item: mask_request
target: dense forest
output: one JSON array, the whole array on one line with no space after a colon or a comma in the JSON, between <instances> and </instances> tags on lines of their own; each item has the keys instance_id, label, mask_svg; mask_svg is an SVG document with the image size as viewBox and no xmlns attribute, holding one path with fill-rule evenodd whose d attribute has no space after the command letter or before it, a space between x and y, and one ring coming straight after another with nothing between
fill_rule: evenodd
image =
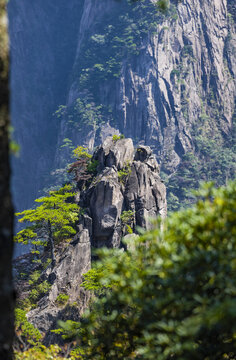
<instances>
[{"instance_id":1,"label":"dense forest","mask_svg":"<svg viewBox=\"0 0 236 360\"><path fill-rule=\"evenodd\" d=\"M1 272L1 300L5 315L1 320L2 328L9 330L0 333L0 356L4 359L101 359L194 359L199 360L236 359L235 319L236 315L235 291L236 187L235 181L236 159L236 116L235 107L236 85L236 8L233 0L158 0L72 0L68 3L62 0L33 2L10 0L8 4L8 23L5 11L5 1L1 3L1 41L1 85L0 135L1 139L1 182L0 193L3 211L1 217ZM15 207L15 250L12 267L16 295L14 340L13 335L13 292L11 274L12 238L12 208L9 190L9 151L11 154L13 203ZM9 23L10 49L11 127L8 120L8 52L6 32Z\"/></svg>"}]
</instances>

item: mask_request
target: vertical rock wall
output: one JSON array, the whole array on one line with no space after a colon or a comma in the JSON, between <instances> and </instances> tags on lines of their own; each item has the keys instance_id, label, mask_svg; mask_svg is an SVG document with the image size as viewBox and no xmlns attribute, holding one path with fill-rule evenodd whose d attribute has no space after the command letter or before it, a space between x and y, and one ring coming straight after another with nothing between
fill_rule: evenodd
<instances>
[{"instance_id":1,"label":"vertical rock wall","mask_svg":"<svg viewBox=\"0 0 236 360\"><path fill-rule=\"evenodd\" d=\"M147 7L134 17L132 7L139 3L127 7L126 1L102 0L41 1L35 2L10 0L9 8L12 64L11 84L12 94L12 116L16 139L21 146L20 158L13 161L14 176L13 181L14 196L17 208L21 209L31 206L32 199L39 195L38 191L50 183L49 175L51 170L64 167L69 160L71 147L84 143L91 150L107 136L120 131L138 143L151 146L157 156L163 170L169 175L173 174L181 163L183 156L188 152L197 153L195 135L199 129L210 139L215 136L219 139L218 144L222 144L230 136L235 105L236 40L235 35L235 6L233 0L192 0L172 1L172 11L166 15L160 16L153 30L154 19L150 9L151 1L146 0ZM123 52L119 73L112 62L122 51L116 49L114 41L124 41L124 47L130 50ZM131 41L128 34L122 39L122 16L132 17ZM109 52L111 55L108 63L100 64L99 46L105 55ZM88 74L91 76L90 86L81 89L81 79L85 81ZM139 29L139 19L144 19L142 26L150 28L150 31ZM110 31L112 39L104 38L104 34ZM132 38L137 29L142 34ZM86 55L90 49L92 59ZM106 74L109 69L115 74Z\"/></svg>"},{"instance_id":2,"label":"vertical rock wall","mask_svg":"<svg viewBox=\"0 0 236 360\"><path fill-rule=\"evenodd\" d=\"M227 0L183 0L177 7L176 16L168 16L156 27L156 34L145 37L137 55L123 58L120 79L107 81L100 84L98 98L100 103L111 107L116 121L116 127L124 134L153 147L161 162L165 159L165 167L167 171L172 172L180 162L183 155L194 147L192 139L195 125L199 123L204 116L210 117L208 124L213 133L218 131L223 136L227 136L230 132L234 110L236 89L235 82L236 67L235 62L235 31L232 17L227 13ZM117 3L111 1L109 8L104 0L97 9L89 0L85 5L81 21L79 43L74 67L84 57L82 44L86 33L86 40L96 32L96 23L105 20L107 8L114 16L114 22L117 15ZM75 143L87 142L88 147L93 145L99 132L91 129L87 133L88 137L74 134L72 138ZM75 77L68 94L68 107L81 93L78 84L78 77ZM62 121L61 140L67 131L67 120L66 116Z\"/></svg>"}]
</instances>

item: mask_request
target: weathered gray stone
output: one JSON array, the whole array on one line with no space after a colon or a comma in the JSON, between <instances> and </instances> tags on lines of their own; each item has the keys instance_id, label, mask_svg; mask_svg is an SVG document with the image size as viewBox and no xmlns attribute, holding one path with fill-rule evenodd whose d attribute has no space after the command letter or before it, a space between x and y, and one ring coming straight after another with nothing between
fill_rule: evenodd
<instances>
[{"instance_id":1,"label":"weathered gray stone","mask_svg":"<svg viewBox=\"0 0 236 360\"><path fill-rule=\"evenodd\" d=\"M95 153L94 158L99 161L99 170L103 169L106 167L110 167L115 166L119 170L123 168L126 164L133 160L134 149L132 139L123 139L115 140L114 141L112 137L108 137Z\"/></svg>"},{"instance_id":2,"label":"weathered gray stone","mask_svg":"<svg viewBox=\"0 0 236 360\"><path fill-rule=\"evenodd\" d=\"M100 83L99 90L96 95L101 103L112 108L118 130L128 136L154 148L159 162L164 161L164 167L166 171L172 173L180 163L183 156L187 151L195 151L193 137L194 129L199 123L199 118L204 114L208 115L212 120L209 125L213 132L218 128L226 136L230 134L235 104L236 84L235 79L236 72L235 51L236 47L235 14L232 10L232 0L187 0L177 2L176 19L167 16L157 25L155 34L144 39L139 54L132 57L123 59L120 77L113 81ZM111 0L108 7L107 1L97 2L97 8L93 0L89 0L84 3L76 61L79 65L80 59L84 57L82 44L86 34L94 35L94 27L91 23L91 19L96 19L95 23L103 20L103 15L117 10L117 2ZM70 92L73 96L75 87L79 92L76 78L72 83ZM69 127L65 119L61 128L61 137L64 138L64 130ZM77 143L85 142L77 133ZM234 16L228 16L227 6ZM208 101L214 93L215 101Z\"/></svg>"},{"instance_id":3,"label":"weathered gray stone","mask_svg":"<svg viewBox=\"0 0 236 360\"><path fill-rule=\"evenodd\" d=\"M69 295L69 303L77 302L77 307L76 311L80 314L84 311L90 297L89 293L84 290L81 286L82 278L83 274L89 270L91 266L91 247L88 229L84 229L80 234L76 242L69 244L67 248L61 253L58 254L57 259L57 263L53 270L49 266L44 275L44 276L52 285L49 293L40 300L36 309L31 310L27 315L28 320L38 328L43 333L47 332L50 338L50 334L49 330L56 326L57 319L62 319L62 310L56 302L58 295L63 294Z\"/></svg>"},{"instance_id":4,"label":"weathered gray stone","mask_svg":"<svg viewBox=\"0 0 236 360\"><path fill-rule=\"evenodd\" d=\"M149 146L139 145L136 151L135 155L134 160L144 162L148 165L153 172L155 172L159 173L160 171L160 169L155 156Z\"/></svg>"},{"instance_id":5,"label":"weathered gray stone","mask_svg":"<svg viewBox=\"0 0 236 360\"><path fill-rule=\"evenodd\" d=\"M93 191L91 196L90 205L90 210L92 215L93 223L93 238L95 243L97 244L99 238L102 238L104 243L104 237L108 239L113 233L116 226L121 213L123 202L123 197L120 184L118 180L118 175L116 170L112 167L113 168L107 168L102 172L97 181L97 184L93 187ZM109 245L107 241L107 246Z\"/></svg>"},{"instance_id":6,"label":"weathered gray stone","mask_svg":"<svg viewBox=\"0 0 236 360\"><path fill-rule=\"evenodd\" d=\"M165 185L162 183L158 174L152 171L148 165L139 161L134 161L131 168L132 170L131 174L127 182L125 193L125 201L129 208L131 208L136 214L136 223L137 225L145 228L149 228L149 224L148 218L152 218L158 216L158 215L164 218L166 215L166 192Z\"/></svg>"},{"instance_id":7,"label":"weathered gray stone","mask_svg":"<svg viewBox=\"0 0 236 360\"><path fill-rule=\"evenodd\" d=\"M134 160L138 161L142 161L143 162L148 160L152 154L152 151L150 147L149 146L139 145L136 151L135 155Z\"/></svg>"},{"instance_id":8,"label":"weathered gray stone","mask_svg":"<svg viewBox=\"0 0 236 360\"><path fill-rule=\"evenodd\" d=\"M78 194L75 198L75 202L83 209L77 228L77 233L66 249L58 253L56 265L52 270L50 266L43 274L43 278L48 280L52 286L48 294L39 301L36 308L28 313L28 319L43 332L47 332L46 343L52 340L52 336L48 330L55 328L57 319L68 316L77 317L81 315L88 303L89 295L81 286L82 277L91 267L91 247L127 248L126 242L122 242L122 238L129 236L129 250L132 251L132 239L136 238L137 226L148 229L152 227L150 219L159 216L163 219L166 215L166 193L164 184L160 180L158 165L149 147L143 146L136 151L135 160L132 139L122 139L115 142L112 138L107 138L93 156L99 160L102 170L93 178L91 183L87 182L87 188L78 181ZM69 303L77 302L77 316L68 306L61 310L57 303L57 297L61 294L69 294ZM133 218L126 224L122 223L121 216L123 211L133 211ZM127 162L129 162L127 176L121 180L119 176L119 170L125 165L127 169ZM127 225L133 230L134 234L127 235Z\"/></svg>"},{"instance_id":9,"label":"weathered gray stone","mask_svg":"<svg viewBox=\"0 0 236 360\"><path fill-rule=\"evenodd\" d=\"M132 210L135 215L131 225L134 231L137 225L148 229L151 225L149 219L157 216L166 217L166 192L164 184L161 182L159 174L159 167L150 147L146 146L139 146L134 156L133 145L131 139L124 139L114 142L113 138L107 138L95 153L94 158L98 160L101 168L104 168L93 182L89 189L86 191L90 200L89 205L89 210L93 223L93 229L92 242L94 246L99 247L103 246L112 247L117 247L121 246L122 236L125 235L121 220L122 211ZM119 169L123 164L127 164L127 158L130 169L127 173L127 178L122 180L118 178ZM82 208L84 203L81 203Z\"/></svg>"}]
</instances>

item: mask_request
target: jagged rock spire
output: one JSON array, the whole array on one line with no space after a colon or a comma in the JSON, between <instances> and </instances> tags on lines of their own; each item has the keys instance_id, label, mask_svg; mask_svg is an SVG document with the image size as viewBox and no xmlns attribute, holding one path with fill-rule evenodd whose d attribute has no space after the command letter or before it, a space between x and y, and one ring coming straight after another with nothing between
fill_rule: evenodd
<instances>
[{"instance_id":1,"label":"jagged rock spire","mask_svg":"<svg viewBox=\"0 0 236 360\"><path fill-rule=\"evenodd\" d=\"M58 253L57 263L52 272L50 268L46 270L44 275L52 284L49 294L40 300L38 307L28 313L28 319L42 331L47 333L48 338L52 336L49 330L55 327L58 319L63 317L63 311L55 305L58 294L65 293L70 296L70 302L78 301L79 307L76 312L78 317L83 312L89 299L89 295L80 286L83 274L91 268L91 246L98 247L123 247L122 238L127 235L127 229L135 234L137 226L148 229L151 225L149 219L158 216L164 218L167 212L166 199L166 189L159 176L159 167L150 147L146 146L140 146L135 150L131 139L121 139L115 140L110 136L95 152L92 159L98 162L97 168L98 172L94 178L87 181L86 188L78 181L78 204L83 210L77 230L77 234L63 253Z\"/></svg>"}]
</instances>

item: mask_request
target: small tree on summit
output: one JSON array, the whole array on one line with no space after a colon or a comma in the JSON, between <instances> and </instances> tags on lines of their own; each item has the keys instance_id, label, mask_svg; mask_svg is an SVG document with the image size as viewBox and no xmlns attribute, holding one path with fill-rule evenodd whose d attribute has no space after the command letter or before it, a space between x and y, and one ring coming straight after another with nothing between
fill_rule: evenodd
<instances>
[{"instance_id":1,"label":"small tree on summit","mask_svg":"<svg viewBox=\"0 0 236 360\"><path fill-rule=\"evenodd\" d=\"M79 146L73 150L73 157L77 160L69 166L68 172L74 174L74 179L77 183L80 182L81 186L82 187L84 183L85 184L87 180L91 180L95 174L96 174L97 170L98 161L93 159L91 154L88 153L88 149L82 146Z\"/></svg>"},{"instance_id":2,"label":"small tree on summit","mask_svg":"<svg viewBox=\"0 0 236 360\"><path fill-rule=\"evenodd\" d=\"M78 219L79 213L79 206L68 201L76 194L72 192L72 185L66 185L57 191L50 191L48 196L40 198L35 200L36 203L42 203L34 209L28 209L15 215L20 217L19 222L32 223L24 229L18 232L14 240L19 243L28 244L30 243L36 247L33 253L39 254L38 247L50 245L52 266L53 268L55 264L54 242L61 240L67 236L74 235L76 232L73 227Z\"/></svg>"}]
</instances>

